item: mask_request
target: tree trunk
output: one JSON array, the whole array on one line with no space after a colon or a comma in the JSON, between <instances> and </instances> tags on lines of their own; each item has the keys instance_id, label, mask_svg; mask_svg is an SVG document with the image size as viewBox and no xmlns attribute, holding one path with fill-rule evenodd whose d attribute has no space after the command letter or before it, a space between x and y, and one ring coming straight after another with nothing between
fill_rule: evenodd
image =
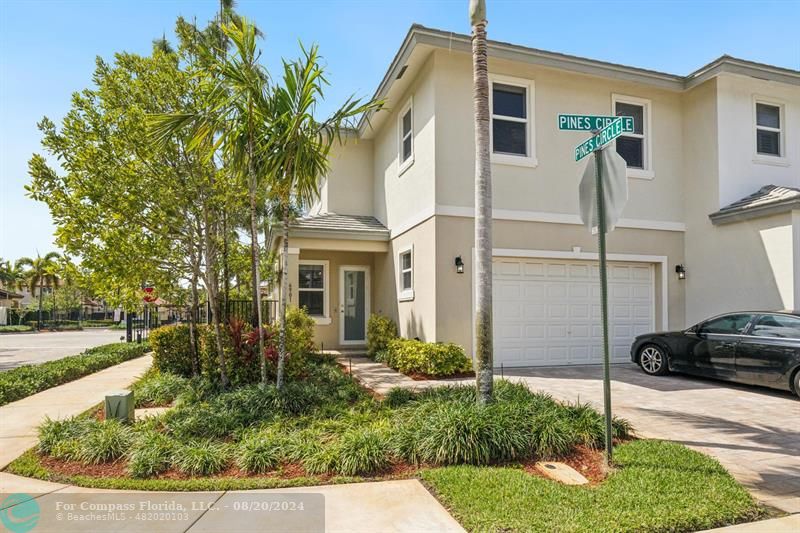
<instances>
[{"instance_id":1,"label":"tree trunk","mask_svg":"<svg viewBox=\"0 0 800 533\"><path fill-rule=\"evenodd\" d=\"M475 354L477 397L479 404L486 404L492 401L493 391L492 290L492 194L490 156L490 130L488 69L486 21L482 20L474 24L472 42L475 133L475 247L476 251L475 266L475 329Z\"/></svg>"},{"instance_id":2,"label":"tree trunk","mask_svg":"<svg viewBox=\"0 0 800 533\"><path fill-rule=\"evenodd\" d=\"M196 344L196 336L197 320L199 308L197 282L198 284L197 266L192 273L191 288L191 302L189 315L189 342L193 377L197 377L200 373L198 352Z\"/></svg>"},{"instance_id":3,"label":"tree trunk","mask_svg":"<svg viewBox=\"0 0 800 533\"><path fill-rule=\"evenodd\" d=\"M257 212L257 183L253 159L253 142L251 133L248 142L248 169L249 179L250 213L251 253L251 266L254 289L253 296L253 303L255 307L253 317L256 322L255 326L258 332L258 344L262 386L267 386L267 377L266 356L264 346L263 323L261 305L260 276Z\"/></svg>"},{"instance_id":4,"label":"tree trunk","mask_svg":"<svg viewBox=\"0 0 800 533\"><path fill-rule=\"evenodd\" d=\"M38 311L37 330L41 330L42 316L42 308L43 304L42 299L42 284L40 281L39 286L38 309Z\"/></svg>"},{"instance_id":5,"label":"tree trunk","mask_svg":"<svg viewBox=\"0 0 800 533\"><path fill-rule=\"evenodd\" d=\"M281 296L279 316L280 320L278 361L277 370L277 388L281 389L284 379L284 372L286 352L286 335L287 331L286 317L286 313L289 295L288 296L289 285L288 270L289 264L288 257L289 245L288 247L289 235L289 212L288 205L283 205L283 250L282 261L281 284Z\"/></svg>"},{"instance_id":6,"label":"tree trunk","mask_svg":"<svg viewBox=\"0 0 800 533\"><path fill-rule=\"evenodd\" d=\"M223 237L223 274L224 278L223 283L223 299L224 313L226 321L229 319L229 298L230 286L228 242L229 238L229 234L227 224L227 213L224 209L222 213Z\"/></svg>"}]
</instances>

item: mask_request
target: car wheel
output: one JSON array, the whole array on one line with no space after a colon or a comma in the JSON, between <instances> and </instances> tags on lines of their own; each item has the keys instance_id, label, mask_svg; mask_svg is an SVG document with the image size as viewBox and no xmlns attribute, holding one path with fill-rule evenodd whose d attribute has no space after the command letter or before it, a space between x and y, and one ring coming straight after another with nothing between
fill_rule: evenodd
<instances>
[{"instance_id":1,"label":"car wheel","mask_svg":"<svg viewBox=\"0 0 800 533\"><path fill-rule=\"evenodd\" d=\"M659 347L652 344L648 344L641 348L639 355L639 364L643 371L649 375L665 375L668 371L668 367L667 358L664 350Z\"/></svg>"},{"instance_id":2,"label":"car wheel","mask_svg":"<svg viewBox=\"0 0 800 533\"><path fill-rule=\"evenodd\" d=\"M799 370L794 374L793 381L793 386L794 392L799 398L800 396L800 370Z\"/></svg>"}]
</instances>

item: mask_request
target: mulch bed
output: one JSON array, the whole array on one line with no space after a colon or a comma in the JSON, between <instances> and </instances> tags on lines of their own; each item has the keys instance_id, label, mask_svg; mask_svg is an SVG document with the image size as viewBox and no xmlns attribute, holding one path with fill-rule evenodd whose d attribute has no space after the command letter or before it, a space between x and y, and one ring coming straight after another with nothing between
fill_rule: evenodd
<instances>
[{"instance_id":1,"label":"mulch bed","mask_svg":"<svg viewBox=\"0 0 800 533\"><path fill-rule=\"evenodd\" d=\"M564 457L554 460L568 465L581 474L593 485L602 482L607 475L603 450L595 449L585 446L577 446L569 456ZM524 470L529 474L548 479L550 479L535 468L535 464L539 461L532 460L524 463Z\"/></svg>"},{"instance_id":2,"label":"mulch bed","mask_svg":"<svg viewBox=\"0 0 800 533\"><path fill-rule=\"evenodd\" d=\"M434 376L426 374L420 373L411 373L406 375L413 380L418 381L441 381L461 379L474 378L475 376L474 371L469 371L467 372L458 373L447 376Z\"/></svg>"}]
</instances>

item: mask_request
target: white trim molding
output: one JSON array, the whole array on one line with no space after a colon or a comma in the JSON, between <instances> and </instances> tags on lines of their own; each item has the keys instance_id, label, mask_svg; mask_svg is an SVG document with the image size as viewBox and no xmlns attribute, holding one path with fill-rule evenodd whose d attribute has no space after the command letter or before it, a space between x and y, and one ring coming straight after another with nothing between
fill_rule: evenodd
<instances>
[{"instance_id":1,"label":"white trim molding","mask_svg":"<svg viewBox=\"0 0 800 533\"><path fill-rule=\"evenodd\" d=\"M535 84L534 80L489 73L490 137L490 159L492 164L496 164L527 167L534 168L538 166L538 161L536 155L535 116ZM500 115L497 117L503 120L522 122L526 124L526 156L494 152L493 134L493 122L495 118L493 107L493 92L495 83L516 87L523 88L526 94L526 116L524 120Z\"/></svg>"},{"instance_id":2,"label":"white trim molding","mask_svg":"<svg viewBox=\"0 0 800 533\"><path fill-rule=\"evenodd\" d=\"M393 228L390 228L390 239L394 239L407 232L431 218L436 214L435 206L431 205L419 211L402 222Z\"/></svg>"},{"instance_id":3,"label":"white trim molding","mask_svg":"<svg viewBox=\"0 0 800 533\"><path fill-rule=\"evenodd\" d=\"M493 219L500 220L535 222L576 225L583 225L579 215L575 214L519 210L493 209ZM619 228L641 229L682 232L686 232L686 225L680 222L640 219L621 218L615 226ZM435 215L457 217L474 218L474 211L472 207L442 205L436 205Z\"/></svg>"},{"instance_id":4,"label":"white trim molding","mask_svg":"<svg viewBox=\"0 0 800 533\"><path fill-rule=\"evenodd\" d=\"M611 115L616 115L616 104L618 103L634 105L643 107L643 132L641 135L637 134L622 134L626 136L643 139L643 168L627 168L627 178L654 179L655 175L653 161L653 152L652 148L654 144L652 121L652 101L648 99L612 93L611 111ZM613 147L616 151L616 141L614 141Z\"/></svg>"},{"instance_id":5,"label":"white trim molding","mask_svg":"<svg viewBox=\"0 0 800 533\"><path fill-rule=\"evenodd\" d=\"M327 260L308 260L298 260L298 276L299 274L299 266L306 265L321 265L323 268L323 316L309 315L317 325L330 325L332 322L329 299L330 293L329 276L330 262ZM299 305L300 291L310 290L299 288L299 278L298 281L297 296Z\"/></svg>"},{"instance_id":6,"label":"white trim molding","mask_svg":"<svg viewBox=\"0 0 800 533\"><path fill-rule=\"evenodd\" d=\"M668 257L657 255L607 253L607 261L636 262L661 265L661 306L662 330L669 330L668 311ZM547 250L516 249L494 248L492 252L493 257L533 258L546 259L580 260L599 261L599 254L595 252Z\"/></svg>"}]
</instances>

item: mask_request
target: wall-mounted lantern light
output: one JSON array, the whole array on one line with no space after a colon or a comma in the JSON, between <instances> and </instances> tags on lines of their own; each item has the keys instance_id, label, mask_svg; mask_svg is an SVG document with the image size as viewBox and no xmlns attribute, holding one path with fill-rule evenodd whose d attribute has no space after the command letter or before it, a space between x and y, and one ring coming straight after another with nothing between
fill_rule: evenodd
<instances>
[{"instance_id":1,"label":"wall-mounted lantern light","mask_svg":"<svg viewBox=\"0 0 800 533\"><path fill-rule=\"evenodd\" d=\"M464 263L461 257L462 256L457 256L455 259L454 263L456 267L456 271L459 275L464 273Z\"/></svg>"},{"instance_id":2,"label":"wall-mounted lantern light","mask_svg":"<svg viewBox=\"0 0 800 533\"><path fill-rule=\"evenodd\" d=\"M685 265L679 264L675 266L675 271L679 280L685 280L686 276L686 270L684 266Z\"/></svg>"}]
</instances>

